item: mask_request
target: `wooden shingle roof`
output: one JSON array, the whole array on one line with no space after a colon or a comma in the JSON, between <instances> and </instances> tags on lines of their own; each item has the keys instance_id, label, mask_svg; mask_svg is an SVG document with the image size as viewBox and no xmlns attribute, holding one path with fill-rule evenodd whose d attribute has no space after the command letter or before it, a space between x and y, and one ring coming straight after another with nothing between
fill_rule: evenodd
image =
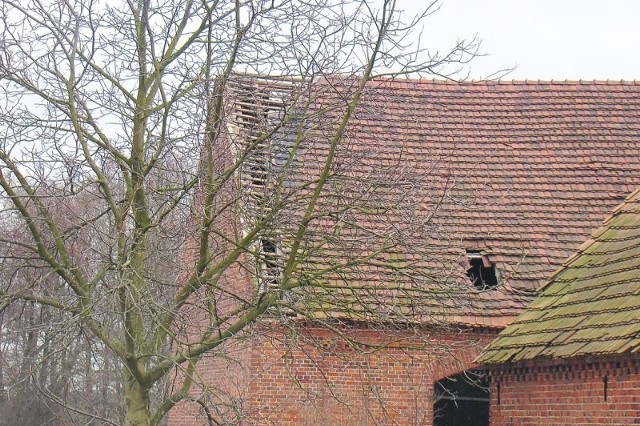
<instances>
[{"instance_id":1,"label":"wooden shingle roof","mask_svg":"<svg viewBox=\"0 0 640 426\"><path fill-rule=\"evenodd\" d=\"M619 354L640 351L640 190L630 195L624 203L617 207L601 228L595 231L592 235L552 278L526 310L488 346L478 360L482 363L499 363L521 361L536 358L561 358L592 355Z\"/></svg>"}]
</instances>

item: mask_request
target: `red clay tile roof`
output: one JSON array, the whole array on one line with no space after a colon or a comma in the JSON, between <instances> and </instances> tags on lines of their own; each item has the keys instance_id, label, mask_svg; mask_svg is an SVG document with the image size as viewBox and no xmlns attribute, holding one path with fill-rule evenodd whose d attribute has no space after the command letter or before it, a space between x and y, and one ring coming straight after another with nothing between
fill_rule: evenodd
<instances>
[{"instance_id":1,"label":"red clay tile roof","mask_svg":"<svg viewBox=\"0 0 640 426\"><path fill-rule=\"evenodd\" d=\"M377 271L336 278L332 283L345 288L329 292L324 306L329 316L333 305L340 312L369 308L338 305L350 304L349 288L361 286L373 310L385 309L419 317L415 307L446 314L446 320L471 325L502 327L509 323L533 297L535 292L602 220L609 211L640 185L640 84L620 82L489 82L461 83L419 80L380 80L369 83L362 102L348 128L343 152L358 166L346 170L354 177L368 177L387 166L399 168L404 177L414 175L417 188L405 187L418 204L431 214L421 247L444 251L453 262L465 257L465 249L482 250L502 273L503 284L494 290L478 291L457 271L455 290L450 292L460 303L450 302L451 309L440 309L449 303L436 294L412 289L400 295L385 293L383 283L394 278ZM334 79L318 90L323 92L320 102L335 95L334 86L347 83ZM367 226L384 232L392 221L383 223L367 222ZM303 161L313 163L317 152L311 148ZM445 264L433 268L452 268Z\"/></svg>"},{"instance_id":2,"label":"red clay tile roof","mask_svg":"<svg viewBox=\"0 0 640 426\"><path fill-rule=\"evenodd\" d=\"M576 356L619 354L640 351L640 190L632 194L578 250L542 290L540 294L513 323L504 330L485 350L478 360L483 363L500 363L544 357L549 358L562 358Z\"/></svg>"}]
</instances>

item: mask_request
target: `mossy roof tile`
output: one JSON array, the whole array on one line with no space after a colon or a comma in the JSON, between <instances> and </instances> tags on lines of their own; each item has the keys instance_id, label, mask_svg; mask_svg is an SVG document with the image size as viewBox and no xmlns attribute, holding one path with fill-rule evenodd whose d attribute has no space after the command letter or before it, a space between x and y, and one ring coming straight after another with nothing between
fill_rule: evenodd
<instances>
[{"instance_id":1,"label":"mossy roof tile","mask_svg":"<svg viewBox=\"0 0 640 426\"><path fill-rule=\"evenodd\" d=\"M497 339L489 345L478 359L479 363L498 363L530 359L540 356L555 358L602 354L618 354L627 351L636 351L640 346L640 191L636 191L627 198L580 249L576 255L572 256L542 289L539 295L515 321L501 333Z\"/></svg>"}]
</instances>

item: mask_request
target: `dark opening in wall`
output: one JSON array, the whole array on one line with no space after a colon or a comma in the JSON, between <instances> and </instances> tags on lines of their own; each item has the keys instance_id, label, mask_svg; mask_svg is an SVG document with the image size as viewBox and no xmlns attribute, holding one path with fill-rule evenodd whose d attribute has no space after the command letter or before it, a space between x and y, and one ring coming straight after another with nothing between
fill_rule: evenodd
<instances>
[{"instance_id":1,"label":"dark opening in wall","mask_svg":"<svg viewBox=\"0 0 640 426\"><path fill-rule=\"evenodd\" d=\"M486 254L482 254L481 252L472 250L467 250L467 255L469 266L467 270L467 275L475 287L480 290L484 290L494 288L499 284L500 280L499 272Z\"/></svg>"},{"instance_id":2,"label":"dark opening in wall","mask_svg":"<svg viewBox=\"0 0 640 426\"><path fill-rule=\"evenodd\" d=\"M434 406L433 411L434 415L433 426L489 426L489 406L490 402L489 387L489 382L487 377L472 371L467 371L456 375L447 377L435 383L434 388Z\"/></svg>"}]
</instances>

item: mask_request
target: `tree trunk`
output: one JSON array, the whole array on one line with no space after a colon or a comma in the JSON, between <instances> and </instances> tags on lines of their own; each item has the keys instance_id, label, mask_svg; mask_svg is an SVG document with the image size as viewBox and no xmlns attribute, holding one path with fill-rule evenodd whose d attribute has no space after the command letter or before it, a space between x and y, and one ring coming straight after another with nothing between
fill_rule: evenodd
<instances>
[{"instance_id":1,"label":"tree trunk","mask_svg":"<svg viewBox=\"0 0 640 426\"><path fill-rule=\"evenodd\" d=\"M126 404L126 422L127 426L150 426L151 422L150 404L149 393L149 389L138 382L134 376L129 371L125 371L125 384L124 388Z\"/></svg>"},{"instance_id":2,"label":"tree trunk","mask_svg":"<svg viewBox=\"0 0 640 426\"><path fill-rule=\"evenodd\" d=\"M0 362L0 406L8 400L7 394L7 390L5 388L5 375L3 365L4 367L4 362ZM3 315L0 315L0 339L6 341L1 331L4 330L3 323ZM0 360L5 360L5 354L3 353L2 346L0 346Z\"/></svg>"}]
</instances>

